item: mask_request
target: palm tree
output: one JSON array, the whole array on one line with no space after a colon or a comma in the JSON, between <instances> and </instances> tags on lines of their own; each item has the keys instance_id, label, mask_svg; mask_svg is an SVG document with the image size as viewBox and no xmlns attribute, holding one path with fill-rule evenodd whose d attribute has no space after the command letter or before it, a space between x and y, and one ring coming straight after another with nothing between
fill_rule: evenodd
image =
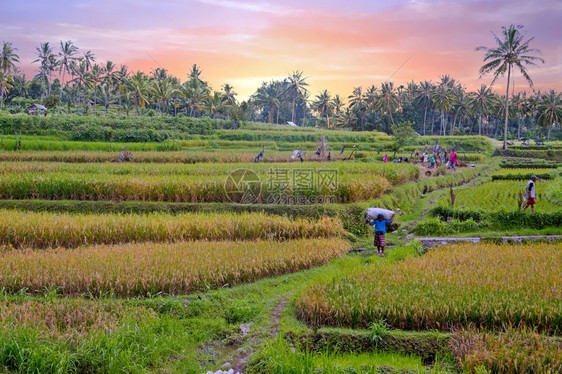
<instances>
[{"instance_id":1,"label":"palm tree","mask_svg":"<svg viewBox=\"0 0 562 374\"><path fill-rule=\"evenodd\" d=\"M459 84L454 90L455 99L452 108L453 118L453 122L450 131L450 135L454 135L455 128L458 119L459 131L462 131L462 125L463 119L467 118L469 109L468 98L466 94L464 89Z\"/></svg>"},{"instance_id":2,"label":"palm tree","mask_svg":"<svg viewBox=\"0 0 562 374\"><path fill-rule=\"evenodd\" d=\"M118 102L119 100L118 112L120 115L122 104L123 97L127 91L127 83L129 75L128 69L126 65L121 65L119 70L115 72L114 76L116 80L117 89L119 93Z\"/></svg>"},{"instance_id":3,"label":"palm tree","mask_svg":"<svg viewBox=\"0 0 562 374\"><path fill-rule=\"evenodd\" d=\"M159 80L155 80L152 86L152 92L155 98L160 109L161 114L164 115L164 109L168 110L167 109L170 98L175 94L175 89L173 85L172 80L168 78Z\"/></svg>"},{"instance_id":4,"label":"palm tree","mask_svg":"<svg viewBox=\"0 0 562 374\"><path fill-rule=\"evenodd\" d=\"M356 124L356 116L354 112L350 110L350 108L349 107L337 114L335 118L335 126L339 128L353 128L353 125Z\"/></svg>"},{"instance_id":5,"label":"palm tree","mask_svg":"<svg viewBox=\"0 0 562 374\"><path fill-rule=\"evenodd\" d=\"M85 63L86 71L88 71L92 68L93 64L96 60L95 55L94 57L93 53L89 50L84 53L82 58Z\"/></svg>"},{"instance_id":6,"label":"palm tree","mask_svg":"<svg viewBox=\"0 0 562 374\"><path fill-rule=\"evenodd\" d=\"M550 132L552 127L556 124L562 123L562 93L556 93L553 89L547 94L541 95L540 99L537 104L537 111L538 115L537 119L537 123L544 127L548 128L547 141L551 140L550 139Z\"/></svg>"},{"instance_id":7,"label":"palm tree","mask_svg":"<svg viewBox=\"0 0 562 374\"><path fill-rule=\"evenodd\" d=\"M4 96L6 95L13 86L13 80L12 76L8 73L6 74L2 71L0 69L0 99L1 97L0 106L0 111L2 108L2 104Z\"/></svg>"},{"instance_id":8,"label":"palm tree","mask_svg":"<svg viewBox=\"0 0 562 374\"><path fill-rule=\"evenodd\" d=\"M446 80L443 80L441 84L435 88L432 94L432 99L433 107L440 112L441 123L440 134L445 135L447 126L445 120L445 112L451 110L453 104L455 99L455 94Z\"/></svg>"},{"instance_id":9,"label":"palm tree","mask_svg":"<svg viewBox=\"0 0 562 374\"><path fill-rule=\"evenodd\" d=\"M137 70L137 73L130 77L127 81L127 86L128 90L132 92L135 105L136 115L139 116L139 107L144 108L146 104L149 100L148 94L151 88L151 82L146 74Z\"/></svg>"},{"instance_id":10,"label":"palm tree","mask_svg":"<svg viewBox=\"0 0 562 374\"><path fill-rule=\"evenodd\" d=\"M237 93L235 92L233 88L230 84L227 83L223 85L222 101L227 110L227 118L230 118L230 109L236 105L236 97Z\"/></svg>"},{"instance_id":11,"label":"palm tree","mask_svg":"<svg viewBox=\"0 0 562 374\"><path fill-rule=\"evenodd\" d=\"M362 131L366 130L365 129L365 125L366 109L367 105L364 101L364 96L362 92L362 87L355 87L353 90L352 95L348 96L349 102L349 107L354 115L360 120L360 126Z\"/></svg>"},{"instance_id":12,"label":"palm tree","mask_svg":"<svg viewBox=\"0 0 562 374\"><path fill-rule=\"evenodd\" d=\"M101 65L95 64L94 64L89 75L93 89L94 111L94 115L97 115L96 107L97 103L96 96L96 92L99 84L102 83L103 79L103 75L105 74L105 69Z\"/></svg>"},{"instance_id":13,"label":"palm tree","mask_svg":"<svg viewBox=\"0 0 562 374\"><path fill-rule=\"evenodd\" d=\"M281 86L281 82L273 81L269 83L263 82L261 86L252 97L251 100L257 107L263 110L267 110L267 123L273 123L273 118L275 114L275 111L280 112L278 110L281 105L283 98L285 90Z\"/></svg>"},{"instance_id":14,"label":"palm tree","mask_svg":"<svg viewBox=\"0 0 562 374\"><path fill-rule=\"evenodd\" d=\"M510 106L514 112L514 116L517 122L517 139L521 139L521 119L525 116L526 104L526 97L520 93L513 95L513 92Z\"/></svg>"},{"instance_id":15,"label":"palm tree","mask_svg":"<svg viewBox=\"0 0 562 374\"><path fill-rule=\"evenodd\" d=\"M330 128L330 116L332 115L334 107L331 98L331 94L326 90L325 90L316 96L316 100L312 104L312 109L316 111L320 116L326 118L327 129Z\"/></svg>"},{"instance_id":16,"label":"palm tree","mask_svg":"<svg viewBox=\"0 0 562 374\"><path fill-rule=\"evenodd\" d=\"M507 71L507 81L505 101L505 115L504 136L503 149L507 148L508 117L509 115L509 88L512 68L517 68L532 88L533 84L525 65L537 66L536 62L545 62L542 58L532 55L537 53L540 54L540 50L528 47L534 37L524 41L523 34L519 31L524 27L521 25L515 26L510 24L509 28L502 27L502 40L496 34L492 33L497 44L495 48L489 48L482 46L476 48L477 51L485 50L484 65L479 69L480 77L492 71L494 76L492 86L498 77L504 76Z\"/></svg>"},{"instance_id":17,"label":"palm tree","mask_svg":"<svg viewBox=\"0 0 562 374\"><path fill-rule=\"evenodd\" d=\"M296 117L296 105L297 99L299 99L307 90L308 83L306 81L307 78L302 78L303 72L301 71L294 71L288 78L289 85L288 83L287 93L291 96L292 100L291 115L291 121L295 123Z\"/></svg>"},{"instance_id":18,"label":"palm tree","mask_svg":"<svg viewBox=\"0 0 562 374\"><path fill-rule=\"evenodd\" d=\"M23 75L15 75L12 80L13 90L12 88L11 92L14 96L24 97L28 97L29 92L28 91L29 85L31 82L27 80L25 74L21 74Z\"/></svg>"},{"instance_id":19,"label":"palm tree","mask_svg":"<svg viewBox=\"0 0 562 374\"><path fill-rule=\"evenodd\" d=\"M62 72L62 77L60 93L60 98L62 99L63 90L65 85L65 76L66 72L71 73L71 61L78 59L73 56L77 53L78 49L73 43L72 41L65 41L67 42L60 41L60 50L59 55L60 59L58 63L59 68L59 72Z\"/></svg>"},{"instance_id":20,"label":"palm tree","mask_svg":"<svg viewBox=\"0 0 562 374\"><path fill-rule=\"evenodd\" d=\"M478 130L478 135L482 135L482 115L486 116L492 113L497 98L493 92L491 91L491 87L487 87L486 85L482 84L480 88L475 92L471 92L468 94L469 100L468 105L473 114L478 114L478 121L479 125Z\"/></svg>"},{"instance_id":21,"label":"palm tree","mask_svg":"<svg viewBox=\"0 0 562 374\"><path fill-rule=\"evenodd\" d=\"M190 111L189 116L193 117L197 111L201 109L205 101L209 94L208 87L198 79L194 78L190 78L190 79L179 86L179 93L184 97L186 101L187 107Z\"/></svg>"},{"instance_id":22,"label":"palm tree","mask_svg":"<svg viewBox=\"0 0 562 374\"><path fill-rule=\"evenodd\" d=\"M423 135L426 135L426 126L427 110L431 107L432 101L432 95L435 88L431 81L424 81L419 84L416 94L415 102L424 107Z\"/></svg>"},{"instance_id":23,"label":"palm tree","mask_svg":"<svg viewBox=\"0 0 562 374\"><path fill-rule=\"evenodd\" d=\"M382 112L386 112L390 117L392 125L395 125L392 114L396 110L397 110L400 104L399 100L399 96L395 88L393 82L383 82L381 85L381 89L376 106Z\"/></svg>"},{"instance_id":24,"label":"palm tree","mask_svg":"<svg viewBox=\"0 0 562 374\"><path fill-rule=\"evenodd\" d=\"M205 106L204 108L209 112L209 116L214 119L215 118L216 118L217 113L223 109L223 105L222 96L220 92L216 91L214 91L212 95L209 95L205 101Z\"/></svg>"},{"instance_id":25,"label":"palm tree","mask_svg":"<svg viewBox=\"0 0 562 374\"><path fill-rule=\"evenodd\" d=\"M40 62L39 72L36 78L40 78L45 84L44 88L45 90L45 96L50 95L51 89L51 82L50 78L55 70L57 66L56 56L54 54L51 47L48 42L43 42L45 43L40 43L40 47L36 47L37 55L38 58L31 63Z\"/></svg>"},{"instance_id":26,"label":"palm tree","mask_svg":"<svg viewBox=\"0 0 562 374\"><path fill-rule=\"evenodd\" d=\"M3 42L3 46L0 52L0 72L2 73L2 77L0 83L0 110L2 110L4 96L11 87L11 82L12 78L10 73L16 68L15 63L19 62L19 56L14 52L18 49L13 47L12 43L8 42Z\"/></svg>"},{"instance_id":27,"label":"palm tree","mask_svg":"<svg viewBox=\"0 0 562 374\"><path fill-rule=\"evenodd\" d=\"M202 73L202 72L196 64L193 64L192 68L189 74L188 75L188 80L195 79L205 87L207 86L207 83L203 81L200 77L200 76Z\"/></svg>"},{"instance_id":28,"label":"palm tree","mask_svg":"<svg viewBox=\"0 0 562 374\"><path fill-rule=\"evenodd\" d=\"M333 102L334 111L335 115L337 115L341 114L342 110L345 105L345 103L344 103L339 95L340 94L336 94L332 100Z\"/></svg>"}]
</instances>

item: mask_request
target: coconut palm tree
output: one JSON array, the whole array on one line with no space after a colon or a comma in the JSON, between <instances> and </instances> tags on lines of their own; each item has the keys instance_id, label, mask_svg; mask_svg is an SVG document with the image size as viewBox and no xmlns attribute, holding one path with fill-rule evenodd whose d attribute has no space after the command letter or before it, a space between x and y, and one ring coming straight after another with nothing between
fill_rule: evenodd
<instances>
[{"instance_id":1,"label":"coconut palm tree","mask_svg":"<svg viewBox=\"0 0 562 374\"><path fill-rule=\"evenodd\" d=\"M338 114L334 117L335 127L340 128L353 128L356 124L357 118L355 113L348 107L349 108L346 108Z\"/></svg>"},{"instance_id":2,"label":"coconut palm tree","mask_svg":"<svg viewBox=\"0 0 562 374\"><path fill-rule=\"evenodd\" d=\"M394 87L394 82L383 82L381 85L381 89L376 106L382 112L386 112L390 117L392 125L395 125L392 113L397 110L400 105L399 97L398 93Z\"/></svg>"},{"instance_id":3,"label":"coconut palm tree","mask_svg":"<svg viewBox=\"0 0 562 374\"><path fill-rule=\"evenodd\" d=\"M196 112L201 110L205 101L209 94L209 91L207 87L203 82L195 78L191 78L179 86L178 90L181 95L185 98L186 106L190 111L189 116L193 117L196 113Z\"/></svg>"},{"instance_id":4,"label":"coconut palm tree","mask_svg":"<svg viewBox=\"0 0 562 374\"><path fill-rule=\"evenodd\" d=\"M449 111L452 107L455 99L455 93L446 80L443 80L441 84L436 87L432 94L432 98L433 108L440 112L441 123L440 134L445 135L447 125L445 119L445 112Z\"/></svg>"},{"instance_id":5,"label":"coconut palm tree","mask_svg":"<svg viewBox=\"0 0 562 374\"><path fill-rule=\"evenodd\" d=\"M148 76L144 72L138 71L134 75L127 79L126 83L128 90L132 92L135 106L136 114L138 116L140 115L139 111L139 107L144 108L146 104L149 100L149 94L151 87L151 82Z\"/></svg>"},{"instance_id":6,"label":"coconut palm tree","mask_svg":"<svg viewBox=\"0 0 562 374\"><path fill-rule=\"evenodd\" d=\"M291 121L294 122L296 121L296 102L307 90L308 83L306 81L307 78L302 78L303 72L301 71L294 71L288 78L288 85L287 92L292 99L291 116Z\"/></svg>"},{"instance_id":7,"label":"coconut palm tree","mask_svg":"<svg viewBox=\"0 0 562 374\"><path fill-rule=\"evenodd\" d=\"M316 100L312 104L312 109L316 111L320 116L326 118L327 128L331 128L330 123L330 116L332 115L334 107L333 102L331 98L331 94L326 90L325 90L316 96Z\"/></svg>"},{"instance_id":8,"label":"coconut palm tree","mask_svg":"<svg viewBox=\"0 0 562 374\"><path fill-rule=\"evenodd\" d=\"M431 81L424 81L419 84L414 101L419 105L423 107L424 109L423 135L426 135L426 124L427 112L430 107L431 109L432 101L432 95L435 88Z\"/></svg>"},{"instance_id":9,"label":"coconut palm tree","mask_svg":"<svg viewBox=\"0 0 562 374\"><path fill-rule=\"evenodd\" d=\"M127 83L129 75L128 69L126 65L121 65L119 69L115 72L114 76L116 80L115 84L117 85L117 90L119 94L118 99L118 112L120 115L122 105L123 97L127 91Z\"/></svg>"},{"instance_id":10,"label":"coconut palm tree","mask_svg":"<svg viewBox=\"0 0 562 374\"><path fill-rule=\"evenodd\" d=\"M491 87L487 87L486 85L482 84L480 88L475 92L470 92L468 95L469 99L468 103L469 109L474 115L478 114L478 135L482 135L482 115L487 116L491 114L497 100L496 95L491 91Z\"/></svg>"},{"instance_id":11,"label":"coconut palm tree","mask_svg":"<svg viewBox=\"0 0 562 374\"><path fill-rule=\"evenodd\" d=\"M40 47L36 47L37 57L39 57L31 62L33 63L40 62L39 72L36 77L42 79L40 80L46 84L44 84L45 96L50 95L51 91L51 77L57 66L56 56L54 54L49 42L43 42L45 43L40 43Z\"/></svg>"},{"instance_id":12,"label":"coconut palm tree","mask_svg":"<svg viewBox=\"0 0 562 374\"><path fill-rule=\"evenodd\" d=\"M205 101L204 109L208 111L210 117L214 119L216 118L217 113L223 109L224 107L222 99L222 95L221 92L215 91L214 91L212 95L209 95Z\"/></svg>"},{"instance_id":13,"label":"coconut palm tree","mask_svg":"<svg viewBox=\"0 0 562 374\"><path fill-rule=\"evenodd\" d=\"M227 83L223 85L222 102L225 107L226 107L227 113L227 118L230 118L230 109L236 105L236 97L237 93L235 92L233 87L229 84Z\"/></svg>"},{"instance_id":14,"label":"coconut palm tree","mask_svg":"<svg viewBox=\"0 0 562 374\"><path fill-rule=\"evenodd\" d=\"M13 77L8 73L4 73L1 69L0 72L0 99L1 97L0 104L0 110L2 109L2 105L5 94L6 96L11 88L12 90L13 84Z\"/></svg>"},{"instance_id":15,"label":"coconut palm tree","mask_svg":"<svg viewBox=\"0 0 562 374\"><path fill-rule=\"evenodd\" d=\"M65 41L67 42L60 41L60 47L59 58L58 64L59 70L62 74L62 77L60 93L60 98L62 99L63 90L65 85L65 77L66 73L71 73L71 61L78 59L75 56L79 48L75 46L72 41Z\"/></svg>"},{"instance_id":16,"label":"coconut palm tree","mask_svg":"<svg viewBox=\"0 0 562 374\"><path fill-rule=\"evenodd\" d=\"M15 52L18 48L13 47L12 43L8 42L3 42L2 50L0 52L0 72L2 73L2 77L0 81L0 110L2 110L4 96L11 87L12 78L10 73L14 71L16 67L15 63L19 62L19 56Z\"/></svg>"},{"instance_id":17,"label":"coconut palm tree","mask_svg":"<svg viewBox=\"0 0 562 374\"><path fill-rule=\"evenodd\" d=\"M93 53L89 50L83 54L82 59L85 63L86 71L88 71L92 68L93 64L96 60L96 59Z\"/></svg>"},{"instance_id":18,"label":"coconut palm tree","mask_svg":"<svg viewBox=\"0 0 562 374\"><path fill-rule=\"evenodd\" d=\"M365 98L362 91L362 87L355 87L353 90L352 95L348 96L349 102L349 107L356 118L358 118L360 122L360 127L363 132L365 129L365 121L367 106L365 102Z\"/></svg>"},{"instance_id":19,"label":"coconut palm tree","mask_svg":"<svg viewBox=\"0 0 562 374\"><path fill-rule=\"evenodd\" d=\"M345 103L344 103L339 95L340 94L336 94L332 100L333 102L334 109L334 113L335 115L339 115L342 111L342 110L345 105Z\"/></svg>"},{"instance_id":20,"label":"coconut palm tree","mask_svg":"<svg viewBox=\"0 0 562 374\"><path fill-rule=\"evenodd\" d=\"M105 70L105 68L100 65L96 64L94 64L89 75L93 89L93 97L92 95L94 102L93 104L94 108L94 115L97 115L96 107L97 105L96 94L98 87L99 84L101 84L104 78Z\"/></svg>"},{"instance_id":21,"label":"coconut palm tree","mask_svg":"<svg viewBox=\"0 0 562 374\"><path fill-rule=\"evenodd\" d=\"M532 48L528 45L534 40L534 37L525 41L520 29L524 29L522 25L515 26L511 25L507 28L502 26L502 39L492 32L496 45L493 49L483 46L475 48L478 51L482 50L486 52L483 60L485 64L479 69L480 77L486 74L493 73L494 77L491 85L501 76L507 72L507 80L505 102L505 115L504 136L503 149L507 148L508 119L509 115L509 89L512 70L517 68L532 88L533 84L525 65L537 66L537 62L545 63L542 58L532 55L535 54L540 54L540 50Z\"/></svg>"},{"instance_id":22,"label":"coconut palm tree","mask_svg":"<svg viewBox=\"0 0 562 374\"><path fill-rule=\"evenodd\" d=\"M267 122L272 124L276 109L278 114L285 92L287 91L282 87L281 82L273 81L269 83L263 82L262 85L250 99L256 106L262 110L267 110Z\"/></svg>"},{"instance_id":23,"label":"coconut palm tree","mask_svg":"<svg viewBox=\"0 0 562 374\"><path fill-rule=\"evenodd\" d=\"M464 119L468 117L469 108L467 95L465 94L465 90L459 85L454 89L454 93L455 97L454 102L452 106L453 122L450 131L450 135L454 135L455 129L458 121L459 130L462 135L462 131L463 127L462 124Z\"/></svg>"},{"instance_id":24,"label":"coconut palm tree","mask_svg":"<svg viewBox=\"0 0 562 374\"><path fill-rule=\"evenodd\" d=\"M517 122L517 139L521 139L521 119L525 116L526 104L526 96L519 93L514 96L512 92L512 97L510 107L514 113L514 116Z\"/></svg>"},{"instance_id":25,"label":"coconut palm tree","mask_svg":"<svg viewBox=\"0 0 562 374\"><path fill-rule=\"evenodd\" d=\"M549 93L541 95L541 96L537 104L537 123L540 124L543 128L547 128L547 141L551 140L550 139L550 132L552 127L556 124L562 124L562 93L556 93L553 89Z\"/></svg>"},{"instance_id":26,"label":"coconut palm tree","mask_svg":"<svg viewBox=\"0 0 562 374\"><path fill-rule=\"evenodd\" d=\"M87 96L88 90L94 88L94 83L91 74L87 72L86 62L83 60L79 60L71 62L71 68L75 77L71 82L76 85L82 89L82 96L84 108L83 109L84 114L87 114L88 109L87 102ZM78 94L78 103L80 97Z\"/></svg>"},{"instance_id":27,"label":"coconut palm tree","mask_svg":"<svg viewBox=\"0 0 562 374\"><path fill-rule=\"evenodd\" d=\"M153 81L152 89L151 91L154 96L159 108L162 115L164 114L165 108L167 111L168 104L170 99L175 93L175 89L172 80L168 78L161 79Z\"/></svg>"}]
</instances>

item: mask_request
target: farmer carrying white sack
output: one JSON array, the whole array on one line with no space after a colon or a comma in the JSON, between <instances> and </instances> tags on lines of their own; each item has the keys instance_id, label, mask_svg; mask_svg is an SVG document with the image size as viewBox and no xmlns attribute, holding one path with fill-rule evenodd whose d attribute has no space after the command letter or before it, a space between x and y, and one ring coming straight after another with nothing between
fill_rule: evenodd
<instances>
[{"instance_id":1,"label":"farmer carrying white sack","mask_svg":"<svg viewBox=\"0 0 562 374\"><path fill-rule=\"evenodd\" d=\"M377 253L380 257L384 257L385 242L386 224L392 224L395 215L393 211L383 209L375 208L369 208L367 215L367 220L370 226L374 226L374 246L377 247ZM371 220L376 214L376 219ZM390 220L385 218L385 215L390 218Z\"/></svg>"}]
</instances>

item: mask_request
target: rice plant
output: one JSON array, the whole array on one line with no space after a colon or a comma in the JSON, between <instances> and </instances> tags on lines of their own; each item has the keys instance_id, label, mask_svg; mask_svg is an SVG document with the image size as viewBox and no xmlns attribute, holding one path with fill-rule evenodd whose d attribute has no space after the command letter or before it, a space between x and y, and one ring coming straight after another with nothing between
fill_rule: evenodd
<instances>
[{"instance_id":1,"label":"rice plant","mask_svg":"<svg viewBox=\"0 0 562 374\"><path fill-rule=\"evenodd\" d=\"M373 268L360 269L349 275L335 277L332 281L315 284L305 291L297 301L296 305L300 318L314 326L332 325L336 326L367 327L370 323L385 319L390 328L421 330L431 329L452 330L462 326L479 326L491 329L501 329L507 326L519 327L530 326L543 332L552 333L559 330L562 323L562 251L559 244L505 245L479 244L457 244L433 249L422 257L412 258L399 263Z\"/></svg>"},{"instance_id":2,"label":"rice plant","mask_svg":"<svg viewBox=\"0 0 562 374\"><path fill-rule=\"evenodd\" d=\"M110 246L105 245L72 249L59 248L47 251L25 250L5 250L0 255L0 287L13 293L23 289L33 292L55 288L62 295L78 295L95 296L109 293L119 296L145 296L158 293L179 294L225 286L232 286L270 276L274 276L319 266L334 258L343 256L351 247L344 239L309 239L283 242L261 241L204 241L171 243L134 243Z\"/></svg>"},{"instance_id":3,"label":"rice plant","mask_svg":"<svg viewBox=\"0 0 562 374\"><path fill-rule=\"evenodd\" d=\"M89 214L73 215L69 214L41 213L0 210L0 244L15 247L23 247L44 248L61 246L70 247L93 244L110 244L151 241L156 242L167 242L201 240L284 240L304 238L328 238L343 234L343 227L339 219L331 217L323 217L316 221L300 218L290 219L286 217L257 213L190 213L177 215L161 214L134 215L104 214L99 215Z\"/></svg>"}]
</instances>

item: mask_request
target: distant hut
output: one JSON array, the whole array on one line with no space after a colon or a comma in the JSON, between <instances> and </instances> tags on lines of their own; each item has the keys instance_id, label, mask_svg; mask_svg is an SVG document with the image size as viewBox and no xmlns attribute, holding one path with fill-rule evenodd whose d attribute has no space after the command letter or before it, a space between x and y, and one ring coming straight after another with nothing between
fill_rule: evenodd
<instances>
[{"instance_id":1,"label":"distant hut","mask_svg":"<svg viewBox=\"0 0 562 374\"><path fill-rule=\"evenodd\" d=\"M48 110L45 106L38 104L33 104L26 108L26 113L32 115L41 115L46 116L48 111Z\"/></svg>"}]
</instances>

